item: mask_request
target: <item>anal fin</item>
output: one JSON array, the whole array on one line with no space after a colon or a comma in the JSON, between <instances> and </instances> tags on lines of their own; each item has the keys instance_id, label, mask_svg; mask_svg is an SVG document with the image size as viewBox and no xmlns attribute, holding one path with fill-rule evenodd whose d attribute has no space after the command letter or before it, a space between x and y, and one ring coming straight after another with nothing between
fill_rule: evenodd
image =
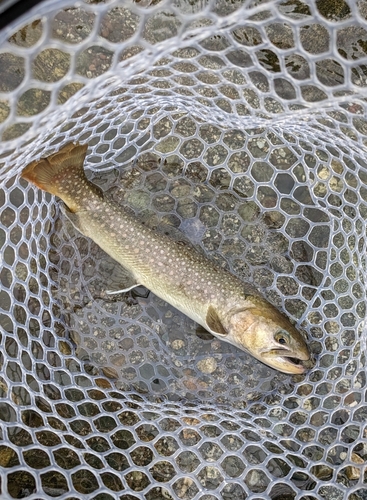
<instances>
[{"instance_id":1,"label":"anal fin","mask_svg":"<svg viewBox=\"0 0 367 500\"><path fill-rule=\"evenodd\" d=\"M134 283L130 285L125 287L125 288L115 290L111 289L105 291L107 295L111 295L123 293L127 292L141 285L138 283Z\"/></svg>"},{"instance_id":2,"label":"anal fin","mask_svg":"<svg viewBox=\"0 0 367 500\"><path fill-rule=\"evenodd\" d=\"M112 295L122 293L129 291L140 285L132 274L126 269L122 265L117 264L114 268L111 275L111 280L108 284L108 288L106 291L106 295Z\"/></svg>"}]
</instances>

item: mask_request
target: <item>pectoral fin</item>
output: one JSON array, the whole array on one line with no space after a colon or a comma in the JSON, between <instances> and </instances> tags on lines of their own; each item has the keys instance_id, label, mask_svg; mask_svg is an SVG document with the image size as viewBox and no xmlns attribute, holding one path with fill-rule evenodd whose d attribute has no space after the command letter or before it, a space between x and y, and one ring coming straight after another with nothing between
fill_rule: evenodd
<instances>
[{"instance_id":1,"label":"pectoral fin","mask_svg":"<svg viewBox=\"0 0 367 500\"><path fill-rule=\"evenodd\" d=\"M217 335L223 335L223 336L227 335L227 332L224 327L214 307L213 306L209 306L206 317L206 323L209 331L214 334Z\"/></svg>"}]
</instances>

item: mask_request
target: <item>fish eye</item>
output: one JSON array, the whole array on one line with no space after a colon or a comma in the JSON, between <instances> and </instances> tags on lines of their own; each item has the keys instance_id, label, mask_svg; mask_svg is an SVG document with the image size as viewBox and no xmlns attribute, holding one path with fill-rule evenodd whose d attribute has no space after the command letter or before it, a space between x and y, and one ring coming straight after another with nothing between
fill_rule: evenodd
<instances>
[{"instance_id":1,"label":"fish eye","mask_svg":"<svg viewBox=\"0 0 367 500\"><path fill-rule=\"evenodd\" d=\"M277 332L275 336L275 341L282 345L286 345L288 342L288 332L282 330L278 332Z\"/></svg>"}]
</instances>

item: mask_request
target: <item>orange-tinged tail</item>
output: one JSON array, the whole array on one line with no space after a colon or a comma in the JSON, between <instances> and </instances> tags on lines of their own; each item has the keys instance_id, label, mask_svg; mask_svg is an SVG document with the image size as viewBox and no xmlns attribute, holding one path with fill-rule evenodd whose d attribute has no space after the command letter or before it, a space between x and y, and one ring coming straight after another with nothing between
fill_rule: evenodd
<instances>
[{"instance_id":1,"label":"orange-tinged tail","mask_svg":"<svg viewBox=\"0 0 367 500\"><path fill-rule=\"evenodd\" d=\"M34 184L41 189L60 197L67 205L72 212L78 209L77 197L75 197L75 191L78 186L85 189L89 183L85 175L83 166L88 144L83 145L71 143L67 143L60 151L45 158L31 162L21 173L21 177Z\"/></svg>"}]
</instances>

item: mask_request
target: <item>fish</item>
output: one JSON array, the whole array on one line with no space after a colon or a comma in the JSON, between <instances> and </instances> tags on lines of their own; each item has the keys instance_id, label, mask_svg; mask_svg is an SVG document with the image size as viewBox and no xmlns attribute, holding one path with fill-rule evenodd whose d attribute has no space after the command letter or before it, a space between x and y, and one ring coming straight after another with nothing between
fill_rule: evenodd
<instances>
[{"instance_id":1,"label":"fish","mask_svg":"<svg viewBox=\"0 0 367 500\"><path fill-rule=\"evenodd\" d=\"M32 161L21 171L21 177L43 190L61 199L65 206L68 217L79 232L90 238L123 267L125 274L121 281L120 293L142 285L192 319L217 338L230 343L250 354L263 363L281 372L292 374L303 374L310 366L311 355L306 340L285 315L269 302L252 284L243 281L230 272L220 267L190 244L148 227L125 207L116 203L97 186L88 180L85 174L84 163L88 145L70 142L65 145L57 152L47 157Z\"/></svg>"}]
</instances>

